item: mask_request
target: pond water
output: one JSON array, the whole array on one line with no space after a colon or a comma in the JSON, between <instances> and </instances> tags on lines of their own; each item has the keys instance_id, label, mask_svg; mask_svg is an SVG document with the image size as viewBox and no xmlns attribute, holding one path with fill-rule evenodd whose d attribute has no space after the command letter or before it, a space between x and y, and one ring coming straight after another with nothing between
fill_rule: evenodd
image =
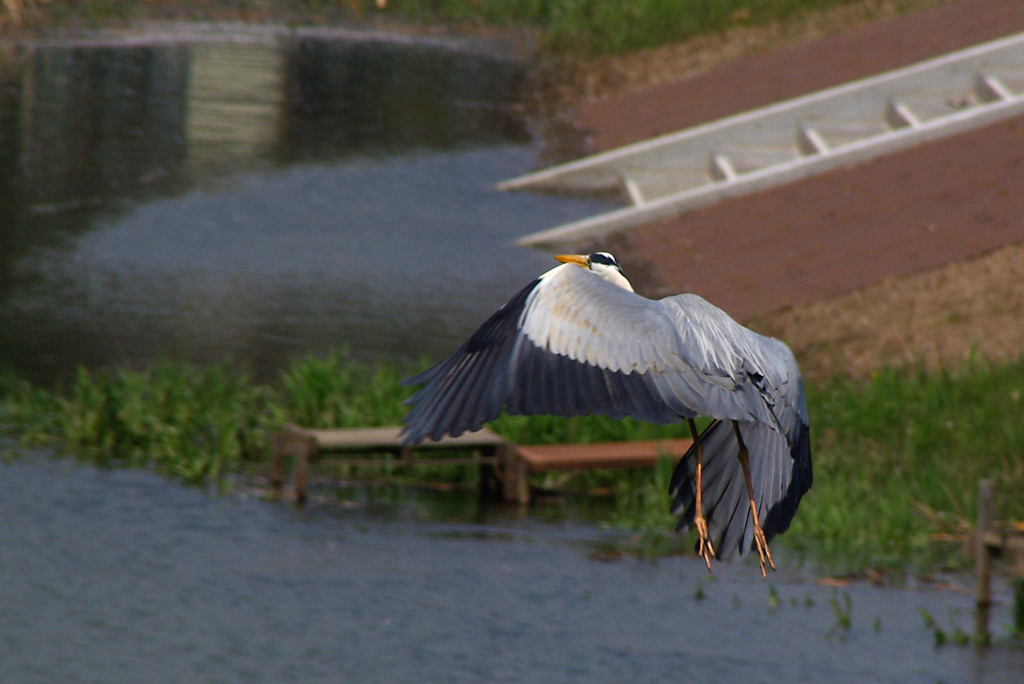
<instances>
[{"instance_id":1,"label":"pond water","mask_svg":"<svg viewBox=\"0 0 1024 684\"><path fill-rule=\"evenodd\" d=\"M840 589L807 583L798 572L784 570L762 582L755 565L717 564L712 577L695 558L597 561L590 550L613 534L596 527L493 519L474 524L369 516L360 511L320 505L302 512L237 496L209 496L141 471L103 471L69 462L27 458L0 468L0 681L17 684L31 682L417 682L738 682L1009 683L1024 678L1024 651L1005 642L1009 618L1004 589L994 617L1001 641L985 652L949 644L938 649L920 611L931 614L945 630L971 629L970 595L931 589L882 589L859 583ZM851 617L848 630L840 625L832 601Z\"/></svg>"},{"instance_id":2,"label":"pond water","mask_svg":"<svg viewBox=\"0 0 1024 684\"><path fill-rule=\"evenodd\" d=\"M347 346L363 358L445 353L512 293L551 263L548 255L511 246L515 236L603 210L598 201L493 192L494 182L531 169L538 150L520 109L523 65L514 52L494 42L415 39L353 32L252 29L225 35L206 29L24 44L6 52L0 78L0 364L41 380L60 378L76 365L137 364L169 356L204 362L232 358L266 379L292 356ZM591 553L618 533L579 522L542 522L448 496L444 507L380 512L370 505L315 504L303 513L236 494L215 496L138 471L106 471L36 455L0 465L0 682L663 682L1004 682L1024 679L1024 654L1003 642L985 652L949 646L937 650L920 612L926 610L948 631L970 628L970 596L952 591L819 587L793 569L762 582L752 566L719 564L712 578L694 558L600 562ZM993 620L1004 641L1009 612L1004 588ZM843 629L832 602L843 612L848 594L852 624Z\"/></svg>"},{"instance_id":3,"label":"pond water","mask_svg":"<svg viewBox=\"0 0 1024 684\"><path fill-rule=\"evenodd\" d=\"M0 343L0 365L43 380L64 376L77 365L139 364L163 356L206 362L232 358L266 379L290 357L348 346L357 357L440 355L450 350L523 284L553 264L548 255L512 246L512 240L539 227L593 213L599 201L494 192L494 182L532 169L537 151L521 108L524 63L502 42L426 39L340 31L256 31L221 35L209 30L140 36L103 37L25 44L15 49L0 96Z\"/></svg>"}]
</instances>

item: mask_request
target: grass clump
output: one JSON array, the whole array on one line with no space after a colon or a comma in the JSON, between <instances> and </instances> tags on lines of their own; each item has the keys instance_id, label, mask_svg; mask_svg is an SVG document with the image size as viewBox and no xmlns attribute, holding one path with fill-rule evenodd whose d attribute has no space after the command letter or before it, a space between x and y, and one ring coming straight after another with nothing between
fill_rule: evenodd
<instances>
[{"instance_id":1,"label":"grass clump","mask_svg":"<svg viewBox=\"0 0 1024 684\"><path fill-rule=\"evenodd\" d=\"M222 475L240 470L244 460L261 460L266 450L266 428L281 419L271 389L252 385L246 376L223 364L201 370L181 363L165 362L143 372L123 370L91 372L81 367L64 392L52 393L35 388L24 381L8 378L1 382L0 416L6 424L14 426L26 440L38 443L58 441L75 454L94 463L147 467L190 483L221 479Z\"/></svg>"},{"instance_id":2,"label":"grass clump","mask_svg":"<svg viewBox=\"0 0 1024 684\"><path fill-rule=\"evenodd\" d=\"M309 428L337 428L399 425L406 411L403 402L411 394L411 390L400 385L401 379L422 368L424 364L384 364L374 367L354 361L348 352L343 350L324 358L306 357L295 360L282 375L283 414L292 422Z\"/></svg>"}]
</instances>

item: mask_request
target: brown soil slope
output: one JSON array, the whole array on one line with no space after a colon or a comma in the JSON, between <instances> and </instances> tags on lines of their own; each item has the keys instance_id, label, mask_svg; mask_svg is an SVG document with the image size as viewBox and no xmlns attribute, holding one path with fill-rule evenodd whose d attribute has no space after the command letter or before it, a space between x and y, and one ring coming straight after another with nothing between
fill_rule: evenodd
<instances>
[{"instance_id":1,"label":"brown soil slope","mask_svg":"<svg viewBox=\"0 0 1024 684\"><path fill-rule=\"evenodd\" d=\"M771 190L738 198L624 234L616 248L624 262L647 272L644 280L654 280L653 295L684 291L701 294L740 320L789 306L816 302L878 281L938 267L1024 240L1024 118L1017 118L990 127Z\"/></svg>"},{"instance_id":2,"label":"brown soil slope","mask_svg":"<svg viewBox=\"0 0 1024 684\"><path fill-rule=\"evenodd\" d=\"M956 284L930 296L934 307L956 309L960 293L1002 292L1011 284L998 279L1019 277L1013 269L949 270L946 265L974 258L1024 240L1024 121L1022 117L771 190L739 198L622 234L608 242L649 295L696 291L743 321L788 307L797 307L770 329L808 353L830 347L831 360L814 361L819 369L855 371L856 363L837 361L835 341L843 335L829 320L844 318L835 311L819 318L807 315L810 305L880 282L903 298L903 303L880 309L903 319L916 291L896 284L899 277L931 270L935 278L912 280L916 288L936 288L936 278ZM718 66L698 76L619 95L581 108L577 121L588 127L600 149L791 97L1024 30L1024 3L1001 0L960 0L955 3L874 23L852 26L831 37ZM874 320L874 326L886 343L866 346L890 361L911 356L946 361L963 353L935 351L945 343L921 346L925 333L910 334L904 321ZM846 320L853 320L865 300L848 297ZM959 328L956 337L966 341L980 336ZM1024 324L1011 316L1002 322L1018 329ZM1024 352L1024 340L1018 340L1010 356ZM780 329L783 319L798 327ZM811 320L823 326L812 335ZM856 334L872 336L868 328Z\"/></svg>"},{"instance_id":3,"label":"brown soil slope","mask_svg":"<svg viewBox=\"0 0 1024 684\"><path fill-rule=\"evenodd\" d=\"M960 0L950 4L879 21L851 25L830 36L753 55L718 66L690 78L659 84L587 104L573 117L576 124L590 133L594 151L601 151L862 78L1018 32L1024 31L1024 3L1019 0Z\"/></svg>"},{"instance_id":4,"label":"brown soil slope","mask_svg":"<svg viewBox=\"0 0 1024 684\"><path fill-rule=\"evenodd\" d=\"M764 316L749 322L756 330L786 340L798 356L805 377L825 378L840 374L865 376L881 365L912 365L921 361L930 367L958 365L975 352L991 359L1015 359L1024 351L1024 246L1013 245L972 260L950 264L942 268L897 279L889 279L833 299Z\"/></svg>"}]
</instances>

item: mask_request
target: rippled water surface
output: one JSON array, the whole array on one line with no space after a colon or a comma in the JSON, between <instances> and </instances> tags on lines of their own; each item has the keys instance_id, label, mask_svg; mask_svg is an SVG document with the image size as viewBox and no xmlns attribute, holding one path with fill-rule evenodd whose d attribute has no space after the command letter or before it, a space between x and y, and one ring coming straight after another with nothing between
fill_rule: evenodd
<instances>
[{"instance_id":1,"label":"rippled water surface","mask_svg":"<svg viewBox=\"0 0 1024 684\"><path fill-rule=\"evenodd\" d=\"M515 237L596 211L597 201L495 192L494 183L534 168L536 150L520 108L524 62L497 42L430 40L349 32L279 31L222 36L207 32L23 44L0 85L0 364L40 378L59 377L78 364L138 363L169 356L204 362L232 358L267 378L291 356L348 346L358 356L439 355L449 350L521 286L553 264L549 256L512 246Z\"/></svg>"},{"instance_id":2,"label":"rippled water surface","mask_svg":"<svg viewBox=\"0 0 1024 684\"><path fill-rule=\"evenodd\" d=\"M839 589L809 584L784 571L762 583L755 566L719 564L711 578L696 559L596 561L590 546L611 534L596 528L525 520L471 524L382 519L323 506L304 512L233 496L213 497L140 471L102 471L65 461L29 459L0 467L0 682L625 682L1015 682L1024 677L1024 653L1003 643L982 655L967 647L936 648L919 612L923 608L947 628L970 628L970 596L946 591L881 589L861 584ZM841 630L830 600L845 606L844 592L850 597L852 627ZM1009 611L1003 602L993 620L1004 636Z\"/></svg>"}]
</instances>

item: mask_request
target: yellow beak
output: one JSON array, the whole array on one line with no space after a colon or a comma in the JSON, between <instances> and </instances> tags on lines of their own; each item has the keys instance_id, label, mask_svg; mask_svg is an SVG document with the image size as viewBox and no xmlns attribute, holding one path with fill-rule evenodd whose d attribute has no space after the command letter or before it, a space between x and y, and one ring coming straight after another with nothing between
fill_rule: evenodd
<instances>
[{"instance_id":1,"label":"yellow beak","mask_svg":"<svg viewBox=\"0 0 1024 684\"><path fill-rule=\"evenodd\" d=\"M558 255L554 258L561 263L573 263L585 268L589 268L589 260L587 256L583 255Z\"/></svg>"}]
</instances>

